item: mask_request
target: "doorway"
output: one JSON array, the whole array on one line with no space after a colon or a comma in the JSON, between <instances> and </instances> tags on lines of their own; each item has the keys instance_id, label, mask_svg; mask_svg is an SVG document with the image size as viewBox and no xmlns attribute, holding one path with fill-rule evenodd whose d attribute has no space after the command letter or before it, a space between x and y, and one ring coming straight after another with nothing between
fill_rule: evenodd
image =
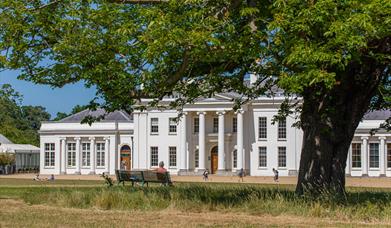
<instances>
[{"instance_id":1,"label":"doorway","mask_svg":"<svg viewBox=\"0 0 391 228\"><path fill-rule=\"evenodd\" d=\"M121 147L120 152L120 165L121 170L126 170L130 171L131 169L131 151L129 146L127 145L125 145Z\"/></svg>"},{"instance_id":2,"label":"doorway","mask_svg":"<svg viewBox=\"0 0 391 228\"><path fill-rule=\"evenodd\" d=\"M218 147L216 146L212 148L211 153L211 172L212 174L216 174L216 173L218 166Z\"/></svg>"}]
</instances>

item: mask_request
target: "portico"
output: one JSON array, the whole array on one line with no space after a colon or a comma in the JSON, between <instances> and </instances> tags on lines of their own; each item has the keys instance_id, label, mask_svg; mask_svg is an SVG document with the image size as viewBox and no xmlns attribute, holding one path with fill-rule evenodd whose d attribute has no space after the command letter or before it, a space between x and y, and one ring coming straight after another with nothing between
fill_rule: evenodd
<instances>
[{"instance_id":1,"label":"portico","mask_svg":"<svg viewBox=\"0 0 391 228\"><path fill-rule=\"evenodd\" d=\"M180 169L179 174L188 174L190 169L195 173L201 175L206 168L212 173L220 175L230 175L234 174L239 170L244 167L243 148L243 115L245 111L241 109L237 111L228 108L223 110L213 110L209 109L196 111L189 110L185 110L179 124L181 127L181 142ZM213 148L217 148L217 154L212 154ZM217 156L216 164L212 164ZM234 150L236 154L233 156Z\"/></svg>"}]
</instances>

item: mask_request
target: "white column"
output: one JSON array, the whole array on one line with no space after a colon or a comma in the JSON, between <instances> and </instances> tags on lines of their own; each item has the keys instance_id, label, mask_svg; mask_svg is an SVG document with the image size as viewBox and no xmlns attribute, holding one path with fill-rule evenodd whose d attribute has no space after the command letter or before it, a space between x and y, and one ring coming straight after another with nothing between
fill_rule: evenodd
<instances>
[{"instance_id":1,"label":"white column","mask_svg":"<svg viewBox=\"0 0 391 228\"><path fill-rule=\"evenodd\" d=\"M179 165L180 170L184 171L188 168L186 166L188 158L187 147L187 134L186 136L187 130L187 114L188 113L184 112L182 117L181 124L181 140L180 163L180 167Z\"/></svg>"},{"instance_id":2,"label":"white column","mask_svg":"<svg viewBox=\"0 0 391 228\"><path fill-rule=\"evenodd\" d=\"M81 138L77 137L76 139L75 137L76 143L76 160L75 158L76 162L76 170L75 174L81 174L81 168L80 170L81 164L80 165L81 161L80 157L81 159L80 146L80 142Z\"/></svg>"},{"instance_id":3,"label":"white column","mask_svg":"<svg viewBox=\"0 0 391 228\"><path fill-rule=\"evenodd\" d=\"M362 150L361 154L362 160L362 174L363 176L367 176L368 174L368 137L361 137L362 141Z\"/></svg>"},{"instance_id":4,"label":"white column","mask_svg":"<svg viewBox=\"0 0 391 228\"><path fill-rule=\"evenodd\" d=\"M243 110L238 110L237 113L237 170L239 170L244 167L243 164L243 142Z\"/></svg>"},{"instance_id":5,"label":"white column","mask_svg":"<svg viewBox=\"0 0 391 228\"><path fill-rule=\"evenodd\" d=\"M61 138L61 160L60 164L61 162L60 174L66 174L66 138Z\"/></svg>"},{"instance_id":6,"label":"white column","mask_svg":"<svg viewBox=\"0 0 391 228\"><path fill-rule=\"evenodd\" d=\"M223 171L226 169L225 164L225 150L224 146L225 144L224 135L225 131L224 124L224 116L225 112L217 112L218 116L218 170Z\"/></svg>"},{"instance_id":7,"label":"white column","mask_svg":"<svg viewBox=\"0 0 391 228\"><path fill-rule=\"evenodd\" d=\"M95 142L95 138L93 137L91 137L89 138L90 142L90 155L91 153L90 159L91 169L90 174L92 174L92 175L96 174L96 157Z\"/></svg>"},{"instance_id":8,"label":"white column","mask_svg":"<svg viewBox=\"0 0 391 228\"><path fill-rule=\"evenodd\" d=\"M380 176L385 176L386 170L386 161L387 161L386 157L385 142L386 137L382 136L383 137L379 137L380 142L379 155L379 160Z\"/></svg>"},{"instance_id":9,"label":"white column","mask_svg":"<svg viewBox=\"0 0 391 228\"><path fill-rule=\"evenodd\" d=\"M111 138L107 137L106 137L104 138L105 142L105 171L108 175L110 169L109 152L109 139Z\"/></svg>"},{"instance_id":10,"label":"white column","mask_svg":"<svg viewBox=\"0 0 391 228\"><path fill-rule=\"evenodd\" d=\"M203 112L198 112L199 118L199 165L198 169L200 170L204 170L205 168L205 114L207 113Z\"/></svg>"},{"instance_id":11,"label":"white column","mask_svg":"<svg viewBox=\"0 0 391 228\"><path fill-rule=\"evenodd\" d=\"M350 175L351 169L351 163L350 159L351 161L352 146L351 144L350 144L348 152L348 154L346 162L346 166L345 173L346 175Z\"/></svg>"}]
</instances>

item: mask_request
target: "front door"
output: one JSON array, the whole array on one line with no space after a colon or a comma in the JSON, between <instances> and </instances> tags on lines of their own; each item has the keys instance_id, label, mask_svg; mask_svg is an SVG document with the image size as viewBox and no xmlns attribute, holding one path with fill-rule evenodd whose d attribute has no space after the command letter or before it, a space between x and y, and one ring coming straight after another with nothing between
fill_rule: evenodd
<instances>
[{"instance_id":1,"label":"front door","mask_svg":"<svg viewBox=\"0 0 391 228\"><path fill-rule=\"evenodd\" d=\"M211 151L211 173L214 174L216 173L218 166L218 150L216 145Z\"/></svg>"},{"instance_id":2,"label":"front door","mask_svg":"<svg viewBox=\"0 0 391 228\"><path fill-rule=\"evenodd\" d=\"M126 145L125 145L121 148L120 152L120 156L121 168L123 170L131 170L131 154L130 147Z\"/></svg>"}]
</instances>

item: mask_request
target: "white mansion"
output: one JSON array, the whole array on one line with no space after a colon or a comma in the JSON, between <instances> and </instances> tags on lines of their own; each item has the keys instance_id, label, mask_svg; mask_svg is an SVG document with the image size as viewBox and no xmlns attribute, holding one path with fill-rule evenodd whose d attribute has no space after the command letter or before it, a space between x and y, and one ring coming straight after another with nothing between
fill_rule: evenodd
<instances>
[{"instance_id":1,"label":"white mansion","mask_svg":"<svg viewBox=\"0 0 391 228\"><path fill-rule=\"evenodd\" d=\"M221 175L230 175L243 168L252 176L271 176L273 167L278 169L281 176L296 175L298 170L302 143L302 130L292 127L294 119L289 118L273 125L272 120L284 98L280 97L261 97L244 106L237 112L233 111L233 99L237 95L230 93L221 93L211 98L199 99L196 103L185 106L183 118L176 122L177 110L162 110L135 111L131 116L120 110L106 115L104 120L91 125L79 123L87 115L98 116L106 113L102 110L92 111L86 110L59 121L43 122L40 130L41 148L41 159L40 168L41 174L99 174L105 172L114 174L116 169L151 169L157 167L159 161L163 161L171 173L181 175L199 174L205 169ZM391 176L391 134L380 130L371 136L370 130L378 127L385 119L391 115L391 111L379 111L368 113L358 127L350 148L346 173L352 176ZM162 102L169 102L171 98L165 98Z\"/></svg>"}]
</instances>

